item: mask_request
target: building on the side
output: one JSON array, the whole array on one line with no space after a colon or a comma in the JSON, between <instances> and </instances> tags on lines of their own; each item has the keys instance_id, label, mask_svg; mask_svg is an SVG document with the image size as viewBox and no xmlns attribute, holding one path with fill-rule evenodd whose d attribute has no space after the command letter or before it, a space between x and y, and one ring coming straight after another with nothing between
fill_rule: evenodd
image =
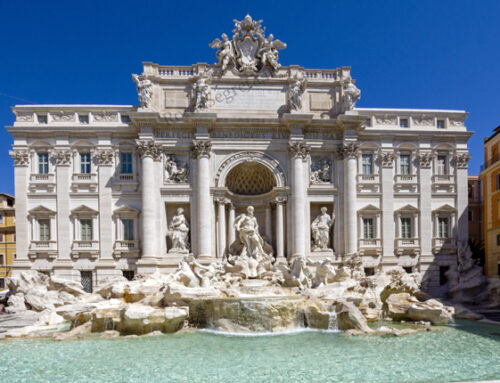
<instances>
[{"instance_id":1,"label":"building on the side","mask_svg":"<svg viewBox=\"0 0 500 383\"><path fill-rule=\"evenodd\" d=\"M483 207L483 193L482 180L480 175L468 175L468 225L469 239L475 244L481 246L484 242Z\"/></svg>"},{"instance_id":2,"label":"building on the side","mask_svg":"<svg viewBox=\"0 0 500 383\"><path fill-rule=\"evenodd\" d=\"M481 174L483 185L484 233L485 255L485 272L488 277L498 277L500 274L500 158L499 154L500 132L500 125L494 131L493 135L484 139L484 154L485 158L484 169Z\"/></svg>"},{"instance_id":3,"label":"building on the side","mask_svg":"<svg viewBox=\"0 0 500 383\"><path fill-rule=\"evenodd\" d=\"M6 278L11 275L12 264L16 256L15 209L15 197L5 193L0 193L0 291L6 288Z\"/></svg>"},{"instance_id":4,"label":"building on the side","mask_svg":"<svg viewBox=\"0 0 500 383\"><path fill-rule=\"evenodd\" d=\"M13 108L17 121L6 129L13 135L18 246L13 273L30 268L81 280L87 289L112 275L171 271L187 253L206 263L240 252L241 215L252 205L260 230L251 237L279 259L305 257L339 263L347 257L359 255L367 274L398 265L425 274L428 288L439 288L440 276L449 264L456 263L457 243L468 239L467 192L468 132L464 124L468 113L458 110L355 108L361 92L354 84L349 66L335 69L306 69L296 65L280 66L277 53L287 45L265 34L260 22L247 17L236 25L231 39L224 35L209 45L217 50L216 65L166 66L145 62L142 75L134 75L141 105L18 105Z\"/></svg>"}]
</instances>

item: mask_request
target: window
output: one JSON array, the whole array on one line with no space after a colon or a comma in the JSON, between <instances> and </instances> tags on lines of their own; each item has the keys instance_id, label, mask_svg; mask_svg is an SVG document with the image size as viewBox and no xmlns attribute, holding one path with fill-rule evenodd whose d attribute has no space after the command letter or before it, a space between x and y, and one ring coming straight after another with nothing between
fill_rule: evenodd
<instances>
[{"instance_id":1,"label":"window","mask_svg":"<svg viewBox=\"0 0 500 383\"><path fill-rule=\"evenodd\" d=\"M5 263L5 259L4 254L0 254L0 265L4 265Z\"/></svg>"},{"instance_id":2,"label":"window","mask_svg":"<svg viewBox=\"0 0 500 383\"><path fill-rule=\"evenodd\" d=\"M472 198L473 192L473 186L469 184L468 187L468 197L469 199Z\"/></svg>"},{"instance_id":3,"label":"window","mask_svg":"<svg viewBox=\"0 0 500 383\"><path fill-rule=\"evenodd\" d=\"M0 233L0 242L4 242L4 234L2 233Z\"/></svg>"},{"instance_id":4,"label":"window","mask_svg":"<svg viewBox=\"0 0 500 383\"><path fill-rule=\"evenodd\" d=\"M123 275L126 279L130 281L133 280L134 276L135 276L135 272L132 270L122 270Z\"/></svg>"},{"instance_id":5,"label":"window","mask_svg":"<svg viewBox=\"0 0 500 383\"><path fill-rule=\"evenodd\" d=\"M447 156L445 155L438 155L437 158L437 174L440 175L446 175L447 173Z\"/></svg>"},{"instance_id":6,"label":"window","mask_svg":"<svg viewBox=\"0 0 500 383\"><path fill-rule=\"evenodd\" d=\"M448 222L448 218L446 217L439 217L438 220L438 237L441 238L449 238Z\"/></svg>"},{"instance_id":7,"label":"window","mask_svg":"<svg viewBox=\"0 0 500 383\"><path fill-rule=\"evenodd\" d=\"M373 158L372 154L362 154L362 174L367 175L369 175L373 174L373 165L372 167L373 162L372 158Z\"/></svg>"},{"instance_id":8,"label":"window","mask_svg":"<svg viewBox=\"0 0 500 383\"><path fill-rule=\"evenodd\" d=\"M500 275L500 263L498 264L497 265L497 275Z\"/></svg>"},{"instance_id":9,"label":"window","mask_svg":"<svg viewBox=\"0 0 500 383\"><path fill-rule=\"evenodd\" d=\"M5 287L5 280L4 278L0 278L0 289L4 289Z\"/></svg>"},{"instance_id":10,"label":"window","mask_svg":"<svg viewBox=\"0 0 500 383\"><path fill-rule=\"evenodd\" d=\"M79 118L79 122L82 124L88 124L89 122L89 116L87 115L79 115L78 118Z\"/></svg>"},{"instance_id":11,"label":"window","mask_svg":"<svg viewBox=\"0 0 500 383\"><path fill-rule=\"evenodd\" d=\"M121 173L124 174L132 174L132 153L121 153Z\"/></svg>"},{"instance_id":12,"label":"window","mask_svg":"<svg viewBox=\"0 0 500 383\"><path fill-rule=\"evenodd\" d=\"M439 269L439 282L441 286L446 284L448 281L446 274L449 269L449 266L440 266Z\"/></svg>"},{"instance_id":13,"label":"window","mask_svg":"<svg viewBox=\"0 0 500 383\"><path fill-rule=\"evenodd\" d=\"M411 222L411 218L407 217L402 217L401 220L401 238L412 238L412 231Z\"/></svg>"},{"instance_id":14,"label":"window","mask_svg":"<svg viewBox=\"0 0 500 383\"><path fill-rule=\"evenodd\" d=\"M37 115L38 123L43 124L47 124L47 115Z\"/></svg>"},{"instance_id":15,"label":"window","mask_svg":"<svg viewBox=\"0 0 500 383\"><path fill-rule=\"evenodd\" d=\"M445 127L445 121L443 120L437 120L437 128L440 129L444 129Z\"/></svg>"},{"instance_id":16,"label":"window","mask_svg":"<svg viewBox=\"0 0 500 383\"><path fill-rule=\"evenodd\" d=\"M0 215L0 224L3 224L4 222L4 216L2 215Z\"/></svg>"},{"instance_id":17,"label":"window","mask_svg":"<svg viewBox=\"0 0 500 383\"><path fill-rule=\"evenodd\" d=\"M132 219L122 219L123 231L123 240L134 240L134 220Z\"/></svg>"},{"instance_id":18,"label":"window","mask_svg":"<svg viewBox=\"0 0 500 383\"><path fill-rule=\"evenodd\" d=\"M473 215L472 211L468 211L468 221L472 221L473 219Z\"/></svg>"},{"instance_id":19,"label":"window","mask_svg":"<svg viewBox=\"0 0 500 383\"><path fill-rule=\"evenodd\" d=\"M373 218L363 218L363 238L366 239L373 239L374 237L374 227Z\"/></svg>"},{"instance_id":20,"label":"window","mask_svg":"<svg viewBox=\"0 0 500 383\"><path fill-rule=\"evenodd\" d=\"M42 219L38 221L39 229L39 240L42 241L49 241L50 239L50 220L46 219Z\"/></svg>"},{"instance_id":21,"label":"window","mask_svg":"<svg viewBox=\"0 0 500 383\"><path fill-rule=\"evenodd\" d=\"M89 293L92 293L93 289L93 282L92 271L81 271L81 283L83 287L83 290Z\"/></svg>"},{"instance_id":22,"label":"window","mask_svg":"<svg viewBox=\"0 0 500 383\"><path fill-rule=\"evenodd\" d=\"M123 124L127 124L131 122L131 121L130 117L126 115L122 115L121 117L121 121Z\"/></svg>"},{"instance_id":23,"label":"window","mask_svg":"<svg viewBox=\"0 0 500 383\"><path fill-rule=\"evenodd\" d=\"M366 276L371 276L375 275L375 269L372 267L366 267L368 268L364 268L364 272Z\"/></svg>"},{"instance_id":24,"label":"window","mask_svg":"<svg viewBox=\"0 0 500 383\"><path fill-rule=\"evenodd\" d=\"M500 173L496 175L496 190L499 190L500 188Z\"/></svg>"},{"instance_id":25,"label":"window","mask_svg":"<svg viewBox=\"0 0 500 383\"><path fill-rule=\"evenodd\" d=\"M497 241L495 242L497 242L497 246L500 246L500 234L497 234L497 238L496 236Z\"/></svg>"},{"instance_id":26,"label":"window","mask_svg":"<svg viewBox=\"0 0 500 383\"><path fill-rule=\"evenodd\" d=\"M81 219L80 222L81 236L81 240L84 241L91 241L92 239L92 220L90 219Z\"/></svg>"},{"instance_id":27,"label":"window","mask_svg":"<svg viewBox=\"0 0 500 383\"><path fill-rule=\"evenodd\" d=\"M91 170L90 153L80 153L80 159L81 171L80 169L81 174L90 174Z\"/></svg>"},{"instance_id":28,"label":"window","mask_svg":"<svg viewBox=\"0 0 500 383\"><path fill-rule=\"evenodd\" d=\"M409 175L411 171L410 164L410 155L406 154L402 154L404 155L400 155L400 174L403 175Z\"/></svg>"},{"instance_id":29,"label":"window","mask_svg":"<svg viewBox=\"0 0 500 383\"><path fill-rule=\"evenodd\" d=\"M13 207L14 203L15 202L11 199L7 199L7 204L9 207Z\"/></svg>"},{"instance_id":30,"label":"window","mask_svg":"<svg viewBox=\"0 0 500 383\"><path fill-rule=\"evenodd\" d=\"M400 127L404 128L408 128L409 127L409 123L408 119L400 119Z\"/></svg>"},{"instance_id":31,"label":"window","mask_svg":"<svg viewBox=\"0 0 500 383\"><path fill-rule=\"evenodd\" d=\"M406 273L410 274L413 273L413 267L411 266L407 266L409 267L403 267L403 269L404 269Z\"/></svg>"},{"instance_id":32,"label":"window","mask_svg":"<svg viewBox=\"0 0 500 383\"><path fill-rule=\"evenodd\" d=\"M48 174L49 168L48 170L49 162L48 157L48 153L39 153L38 156L38 170L39 174Z\"/></svg>"}]
</instances>

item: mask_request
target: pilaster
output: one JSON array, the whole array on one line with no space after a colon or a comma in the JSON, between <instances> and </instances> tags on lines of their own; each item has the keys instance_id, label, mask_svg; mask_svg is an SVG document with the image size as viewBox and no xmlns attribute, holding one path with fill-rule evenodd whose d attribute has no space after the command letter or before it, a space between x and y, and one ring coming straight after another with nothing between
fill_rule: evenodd
<instances>
[{"instance_id":1,"label":"pilaster","mask_svg":"<svg viewBox=\"0 0 500 383\"><path fill-rule=\"evenodd\" d=\"M382 203L382 235L383 261L382 259L383 264L389 266L396 265L398 262L394 252L395 235L394 214L394 165L395 155L393 150L382 150L379 155L379 161L381 165L381 181Z\"/></svg>"}]
</instances>

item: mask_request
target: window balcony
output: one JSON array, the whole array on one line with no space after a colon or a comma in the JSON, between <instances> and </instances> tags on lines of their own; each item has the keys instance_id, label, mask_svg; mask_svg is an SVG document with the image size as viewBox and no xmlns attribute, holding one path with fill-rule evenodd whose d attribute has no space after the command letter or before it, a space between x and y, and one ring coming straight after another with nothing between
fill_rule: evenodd
<instances>
[{"instance_id":1,"label":"window balcony","mask_svg":"<svg viewBox=\"0 0 500 383\"><path fill-rule=\"evenodd\" d=\"M418 184L417 175L411 174L397 174L394 178L394 190L397 192L404 191L413 192L417 192L418 190Z\"/></svg>"},{"instance_id":2,"label":"window balcony","mask_svg":"<svg viewBox=\"0 0 500 383\"><path fill-rule=\"evenodd\" d=\"M119 180L122 182L133 182L134 180L134 175L132 174L119 174Z\"/></svg>"},{"instance_id":3,"label":"window balcony","mask_svg":"<svg viewBox=\"0 0 500 383\"><path fill-rule=\"evenodd\" d=\"M120 173L114 177L113 182L113 189L115 192L126 191L137 191L139 186L137 178L133 173Z\"/></svg>"},{"instance_id":4,"label":"window balcony","mask_svg":"<svg viewBox=\"0 0 500 383\"><path fill-rule=\"evenodd\" d=\"M455 190L455 180L453 175L447 174L436 174L432 176L432 188L434 192L454 192Z\"/></svg>"},{"instance_id":5,"label":"window balcony","mask_svg":"<svg viewBox=\"0 0 500 383\"><path fill-rule=\"evenodd\" d=\"M419 238L398 238L396 239L395 240L395 253L398 255L411 254L415 254L420 252L420 242Z\"/></svg>"},{"instance_id":6,"label":"window balcony","mask_svg":"<svg viewBox=\"0 0 500 383\"><path fill-rule=\"evenodd\" d=\"M57 258L57 242L50 240L35 240L30 242L29 253L29 258L36 258L37 256L44 255L50 258Z\"/></svg>"},{"instance_id":7,"label":"window balcony","mask_svg":"<svg viewBox=\"0 0 500 383\"><path fill-rule=\"evenodd\" d=\"M369 191L373 192L377 192L380 190L380 186L379 175L377 174L358 174L357 177L357 188L358 192Z\"/></svg>"},{"instance_id":8,"label":"window balcony","mask_svg":"<svg viewBox=\"0 0 500 383\"><path fill-rule=\"evenodd\" d=\"M97 190L98 182L97 178L97 174L93 173L83 174L76 173L78 174L73 174L72 179L72 185L71 187L74 192L81 191L85 190L90 192L94 192Z\"/></svg>"},{"instance_id":9,"label":"window balcony","mask_svg":"<svg viewBox=\"0 0 500 383\"><path fill-rule=\"evenodd\" d=\"M457 243L455 238L433 238L432 244L433 252L435 255L440 254L450 254L455 252L457 248Z\"/></svg>"},{"instance_id":10,"label":"window balcony","mask_svg":"<svg viewBox=\"0 0 500 383\"><path fill-rule=\"evenodd\" d=\"M362 238L358 240L358 245L359 255L362 256L374 256L376 257L382 254L381 239L379 238Z\"/></svg>"},{"instance_id":11,"label":"window balcony","mask_svg":"<svg viewBox=\"0 0 500 383\"><path fill-rule=\"evenodd\" d=\"M91 258L97 258L99 253L99 241L95 240L74 240L72 246L71 254L73 258L77 258L81 255L85 254L89 254Z\"/></svg>"},{"instance_id":12,"label":"window balcony","mask_svg":"<svg viewBox=\"0 0 500 383\"><path fill-rule=\"evenodd\" d=\"M129 254L136 255L140 252L139 241L137 240L116 240L114 246L114 253L115 257L119 258L120 257L124 254Z\"/></svg>"},{"instance_id":13,"label":"window balcony","mask_svg":"<svg viewBox=\"0 0 500 383\"><path fill-rule=\"evenodd\" d=\"M30 181L29 186L30 192L43 191L50 192L54 192L56 184L55 179L55 173L47 173L45 174L30 174Z\"/></svg>"}]
</instances>

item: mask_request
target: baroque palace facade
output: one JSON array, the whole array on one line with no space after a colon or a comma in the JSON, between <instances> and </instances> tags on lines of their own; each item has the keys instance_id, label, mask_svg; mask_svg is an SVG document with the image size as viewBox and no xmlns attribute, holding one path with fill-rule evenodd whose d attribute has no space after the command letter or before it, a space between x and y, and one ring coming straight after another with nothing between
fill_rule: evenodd
<instances>
[{"instance_id":1,"label":"baroque palace facade","mask_svg":"<svg viewBox=\"0 0 500 383\"><path fill-rule=\"evenodd\" d=\"M467 184L468 140L471 134L464 125L465 111L436 110L355 108L360 93L347 67L329 70L305 69L299 66L281 67L277 53L287 45L266 34L260 22L247 17L235 23L232 40L226 34L209 45L217 50L216 65L166 66L145 62L142 75L132 75L138 89L140 106L118 105L15 105L16 123L7 128L12 135L15 171L17 250L13 273L31 268L83 281L87 288L112 275L132 275L172 270L187 253L206 263L242 251L241 241L250 240L280 260L302 257L339 263L353 255L359 256L367 274L399 264L409 272L425 272L430 287L439 287L439 275L456 259L458 241L467 240ZM258 230L242 237L245 214L255 215Z\"/></svg>"}]
</instances>

